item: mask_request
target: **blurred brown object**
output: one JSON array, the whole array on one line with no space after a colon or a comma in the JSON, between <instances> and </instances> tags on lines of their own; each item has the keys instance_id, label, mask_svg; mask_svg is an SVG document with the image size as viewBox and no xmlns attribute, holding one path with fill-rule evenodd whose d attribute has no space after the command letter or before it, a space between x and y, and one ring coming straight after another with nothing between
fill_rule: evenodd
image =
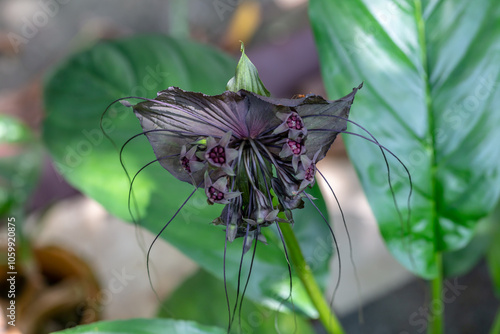
<instances>
[{"instance_id":1,"label":"blurred brown object","mask_svg":"<svg viewBox=\"0 0 500 334\"><path fill-rule=\"evenodd\" d=\"M27 85L14 90L4 91L0 93L0 113L7 114L20 119L37 133L40 131L41 123L44 115L43 108L41 79L38 77L30 81Z\"/></svg>"},{"instance_id":2,"label":"blurred brown object","mask_svg":"<svg viewBox=\"0 0 500 334\"><path fill-rule=\"evenodd\" d=\"M22 265L18 264L18 270L15 276L16 288L16 315L15 328L25 334L43 334L83 324L94 322L100 319L101 308L100 301L100 289L97 281L91 269L84 261L65 249L54 247L34 248L34 257ZM8 290L6 277L1 277L7 275L8 269L0 267L0 290ZM0 303L5 311L10 300L0 299ZM6 294L2 294L1 298L5 298Z\"/></svg>"},{"instance_id":3,"label":"blurred brown object","mask_svg":"<svg viewBox=\"0 0 500 334\"><path fill-rule=\"evenodd\" d=\"M243 1L235 10L235 12L231 19L230 23L222 40L222 47L229 52L234 52L240 49L240 42L247 43L250 41L261 23L261 4L257 1Z\"/></svg>"},{"instance_id":4,"label":"blurred brown object","mask_svg":"<svg viewBox=\"0 0 500 334\"><path fill-rule=\"evenodd\" d=\"M4 31L0 31L0 56L6 56L11 57L15 56L16 52L10 40L9 39L9 34Z\"/></svg>"}]
</instances>

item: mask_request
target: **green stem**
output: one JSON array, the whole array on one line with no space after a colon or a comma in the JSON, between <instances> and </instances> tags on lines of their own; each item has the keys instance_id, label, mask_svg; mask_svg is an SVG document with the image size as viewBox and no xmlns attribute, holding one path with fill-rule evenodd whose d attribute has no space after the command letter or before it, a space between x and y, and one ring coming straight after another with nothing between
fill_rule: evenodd
<instances>
[{"instance_id":1,"label":"green stem","mask_svg":"<svg viewBox=\"0 0 500 334\"><path fill-rule=\"evenodd\" d=\"M443 275L442 254L437 252L435 259L438 268L438 276L431 281L432 293L432 299L430 307L430 321L428 329L428 334L440 334L444 333L444 304L442 298Z\"/></svg>"},{"instance_id":2,"label":"green stem","mask_svg":"<svg viewBox=\"0 0 500 334\"><path fill-rule=\"evenodd\" d=\"M344 331L339 321L325 300L323 294L316 281L310 268L306 262L296 237L289 223L279 223L287 248L288 254L294 269L304 286L312 302L319 314L319 318L329 334L344 334Z\"/></svg>"},{"instance_id":3,"label":"green stem","mask_svg":"<svg viewBox=\"0 0 500 334\"><path fill-rule=\"evenodd\" d=\"M496 334L500 333L500 307L499 310L498 310L493 324L491 329L490 334Z\"/></svg>"}]
</instances>

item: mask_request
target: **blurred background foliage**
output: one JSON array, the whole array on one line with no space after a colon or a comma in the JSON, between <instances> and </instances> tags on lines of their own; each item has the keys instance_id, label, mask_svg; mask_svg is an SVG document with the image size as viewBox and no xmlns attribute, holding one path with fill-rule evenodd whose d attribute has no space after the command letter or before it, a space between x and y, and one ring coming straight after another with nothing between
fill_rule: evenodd
<instances>
[{"instance_id":1,"label":"blurred background foliage","mask_svg":"<svg viewBox=\"0 0 500 334\"><path fill-rule=\"evenodd\" d=\"M388 249L407 268L423 278L468 276L459 278L466 291L460 291L454 302L446 303L446 326L451 333L498 331L500 318L493 324L498 303L491 293L500 289L498 214L488 216L498 199L500 172L498 141L499 110L500 10L493 0L470 3L466 1L354 1L347 3L332 0L200 1L71 1L6 1L0 1L0 99L4 115L0 118L0 205L2 217L15 216L28 232L27 248L36 248L38 232L46 225L40 223L50 205L80 192L100 202L111 214L130 221L127 205L128 182L120 167L117 153L98 128L99 116L113 99L129 95L154 96L155 92L173 85L208 94L220 93L234 71L240 40L244 41L250 56L272 96L287 97L304 93L326 94L320 78L320 67L330 99L341 97L362 81L366 82L354 104L352 119L363 125L409 166L413 181L411 233L403 232L406 223L399 218L392 201L383 158L376 146L356 138L345 138L349 154L378 221ZM135 332L135 328L151 332L220 333L227 323L222 277L223 232L208 224L220 209L204 205L203 194L198 194L163 237L205 269L183 282L158 308L157 317L198 321L201 325L168 320L111 322L66 331L70 333L89 333L97 328L111 332ZM275 309L285 310L292 305L279 303L289 294L286 264L277 236L269 233L270 246L259 247L243 311L243 325L250 332L273 333L276 320L283 333L296 326L299 333L322 332L314 319L317 315L294 277L294 315L275 313ZM372 332L424 332L427 319L417 313L430 300L422 297L426 288L416 282L405 285L402 279L399 290L386 289L365 307L365 326L359 323L356 307L341 319L348 334L371 328ZM135 195L144 226L155 235L190 191L158 166L150 166L136 180ZM324 225L311 207L296 213L296 233L322 287L332 286L338 273L336 262L331 264L332 245ZM105 121L111 136L119 145L141 130L133 116L119 106L112 108ZM144 139L128 145L123 157L132 174L155 158ZM398 162L389 157L396 197L403 217L407 215L408 181ZM240 245L236 241L228 254L229 293L234 296ZM70 323L60 314L47 327L40 326L39 333L65 328ZM339 164L346 156L339 139L326 162ZM148 246L141 233L131 233L127 242ZM102 300L89 309L105 311L106 305ZM385 276L376 265L368 277ZM109 290L109 277L100 280L103 291ZM349 265L349 253L344 247L342 260ZM39 218L25 219L26 214L37 212ZM353 198L354 216L361 206ZM27 255L26 268L36 261ZM358 291L349 296L355 306ZM317 186L312 192L322 202ZM79 312L76 323L87 315ZM152 294L147 303L156 305ZM98 240L87 239L90 246ZM408 257L408 244L413 255Z\"/></svg>"}]
</instances>

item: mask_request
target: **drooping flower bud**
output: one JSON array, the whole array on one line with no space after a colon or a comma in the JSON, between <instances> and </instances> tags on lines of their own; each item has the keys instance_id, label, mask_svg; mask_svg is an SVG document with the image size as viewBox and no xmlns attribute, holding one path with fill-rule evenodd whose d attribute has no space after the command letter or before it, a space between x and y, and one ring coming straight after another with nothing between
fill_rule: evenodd
<instances>
[{"instance_id":1,"label":"drooping flower bud","mask_svg":"<svg viewBox=\"0 0 500 334\"><path fill-rule=\"evenodd\" d=\"M304 203L300 195L299 190L300 185L294 178L282 169L279 173L279 178L273 178L272 183L273 189L278 196L278 200L285 210L291 210L304 207Z\"/></svg>"},{"instance_id":2,"label":"drooping flower bud","mask_svg":"<svg viewBox=\"0 0 500 334\"><path fill-rule=\"evenodd\" d=\"M257 190L252 191L253 197L254 208L250 214L249 218L243 218L246 222L252 225L258 225L263 224L264 227L276 221L279 210L274 208L268 197L267 199L262 192Z\"/></svg>"}]
</instances>

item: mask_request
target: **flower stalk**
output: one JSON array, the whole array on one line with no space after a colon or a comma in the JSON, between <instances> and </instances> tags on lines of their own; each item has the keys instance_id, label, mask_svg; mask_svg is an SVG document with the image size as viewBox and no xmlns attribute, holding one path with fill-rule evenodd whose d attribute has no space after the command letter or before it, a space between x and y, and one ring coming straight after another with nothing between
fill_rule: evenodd
<instances>
[{"instance_id":1,"label":"flower stalk","mask_svg":"<svg viewBox=\"0 0 500 334\"><path fill-rule=\"evenodd\" d=\"M437 252L435 259L437 264L438 274L436 278L431 281L432 299L430 307L431 313L430 321L428 327L428 334L440 334L444 333L444 306L442 298L443 275L443 271L442 254Z\"/></svg>"},{"instance_id":2,"label":"flower stalk","mask_svg":"<svg viewBox=\"0 0 500 334\"><path fill-rule=\"evenodd\" d=\"M287 248L289 256L295 271L304 286L306 291L319 315L319 319L329 334L343 334L344 331L334 312L330 308L324 297L323 293L319 287L309 266L306 262L299 244L293 230L289 224L283 223L279 223Z\"/></svg>"},{"instance_id":3,"label":"flower stalk","mask_svg":"<svg viewBox=\"0 0 500 334\"><path fill-rule=\"evenodd\" d=\"M496 315L495 319L491 328L490 334L495 334L500 333L500 308L499 308Z\"/></svg>"}]
</instances>

